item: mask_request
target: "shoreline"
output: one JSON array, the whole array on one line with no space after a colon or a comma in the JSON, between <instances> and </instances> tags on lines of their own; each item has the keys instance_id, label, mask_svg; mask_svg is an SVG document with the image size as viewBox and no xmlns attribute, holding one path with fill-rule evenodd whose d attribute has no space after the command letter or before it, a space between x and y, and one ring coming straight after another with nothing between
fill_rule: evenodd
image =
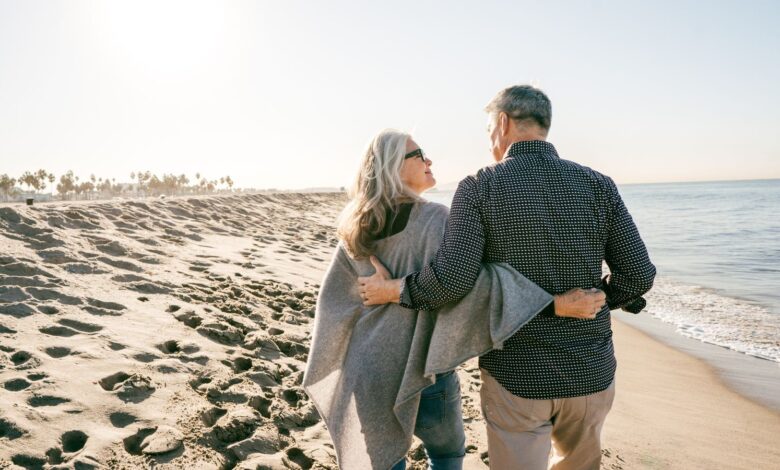
<instances>
[{"instance_id":1,"label":"shoreline","mask_svg":"<svg viewBox=\"0 0 780 470\"><path fill-rule=\"evenodd\" d=\"M613 322L614 340L618 363L616 400L605 424L602 443L604 458L601 468L618 469L650 468L657 469L715 469L720 468L737 469L774 468L780 464L780 449L776 444L776 437L780 431L780 413L758 403L727 386L716 370L703 360L666 344L659 339L619 319Z\"/></svg>"},{"instance_id":2,"label":"shoreline","mask_svg":"<svg viewBox=\"0 0 780 470\"><path fill-rule=\"evenodd\" d=\"M617 317L619 321L647 335L657 341L682 353L702 361L711 368L725 386L742 396L780 415L780 363L753 356L724 347L685 336L676 331L676 327L644 313L636 315L620 312Z\"/></svg>"}]
</instances>

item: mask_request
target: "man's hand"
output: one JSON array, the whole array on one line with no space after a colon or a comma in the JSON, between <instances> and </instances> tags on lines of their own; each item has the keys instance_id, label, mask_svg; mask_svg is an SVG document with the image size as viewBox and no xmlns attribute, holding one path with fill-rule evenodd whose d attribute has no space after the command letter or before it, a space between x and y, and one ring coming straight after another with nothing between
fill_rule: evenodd
<instances>
[{"instance_id":1,"label":"man's hand","mask_svg":"<svg viewBox=\"0 0 780 470\"><path fill-rule=\"evenodd\" d=\"M400 293L403 279L390 279L391 275L382 263L375 256L371 256L370 260L376 271L371 277L358 277L359 292L365 306L378 305L389 303L398 303L400 300Z\"/></svg>"},{"instance_id":2,"label":"man's hand","mask_svg":"<svg viewBox=\"0 0 780 470\"><path fill-rule=\"evenodd\" d=\"M606 294L597 288L585 289L576 288L559 295L554 295L555 316L585 319L594 319L597 313L602 309L606 302Z\"/></svg>"}]
</instances>

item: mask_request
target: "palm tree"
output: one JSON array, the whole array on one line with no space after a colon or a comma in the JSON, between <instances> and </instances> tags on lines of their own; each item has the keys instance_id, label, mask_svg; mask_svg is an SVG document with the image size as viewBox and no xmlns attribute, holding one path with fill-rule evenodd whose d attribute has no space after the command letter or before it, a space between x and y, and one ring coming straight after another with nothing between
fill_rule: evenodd
<instances>
[{"instance_id":1,"label":"palm tree","mask_svg":"<svg viewBox=\"0 0 780 470\"><path fill-rule=\"evenodd\" d=\"M16 179L10 177L6 174L2 174L0 177L0 191L3 194L4 200L8 200L10 194L16 183Z\"/></svg>"},{"instance_id":2,"label":"palm tree","mask_svg":"<svg viewBox=\"0 0 780 470\"><path fill-rule=\"evenodd\" d=\"M77 190L77 194L79 192L84 193L86 194L88 199L91 199L91 196L95 188L94 184L90 181L85 181L80 184Z\"/></svg>"},{"instance_id":3,"label":"palm tree","mask_svg":"<svg viewBox=\"0 0 780 470\"><path fill-rule=\"evenodd\" d=\"M44 190L46 187L46 181L53 183L55 178L53 174L47 172L43 169L39 169L34 175L37 179L37 185L36 190Z\"/></svg>"},{"instance_id":4,"label":"palm tree","mask_svg":"<svg viewBox=\"0 0 780 470\"><path fill-rule=\"evenodd\" d=\"M57 186L57 191L61 196L64 200L70 192L74 191L76 186L75 183L77 179L70 169L68 172L60 177L60 182Z\"/></svg>"},{"instance_id":5,"label":"palm tree","mask_svg":"<svg viewBox=\"0 0 780 470\"><path fill-rule=\"evenodd\" d=\"M38 185L38 179L36 175L28 171L20 176L18 180L20 184L23 184L27 186L29 190L37 189Z\"/></svg>"},{"instance_id":6,"label":"palm tree","mask_svg":"<svg viewBox=\"0 0 780 470\"><path fill-rule=\"evenodd\" d=\"M185 192L186 192L187 186L188 182L189 184L189 180L185 174L182 174L178 176L178 184L181 189Z\"/></svg>"}]
</instances>

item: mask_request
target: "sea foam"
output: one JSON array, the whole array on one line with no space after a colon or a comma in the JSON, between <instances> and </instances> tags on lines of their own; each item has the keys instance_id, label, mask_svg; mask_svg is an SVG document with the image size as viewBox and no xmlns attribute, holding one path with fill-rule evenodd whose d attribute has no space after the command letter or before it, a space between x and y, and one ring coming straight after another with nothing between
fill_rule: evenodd
<instances>
[{"instance_id":1,"label":"sea foam","mask_svg":"<svg viewBox=\"0 0 780 470\"><path fill-rule=\"evenodd\" d=\"M728 297L710 289L697 286L684 284L664 278L657 278L653 289L646 296L648 303L645 312L666 323L674 325L679 333L685 336L757 357L780 363L780 316L772 313L762 306L750 301Z\"/></svg>"}]
</instances>

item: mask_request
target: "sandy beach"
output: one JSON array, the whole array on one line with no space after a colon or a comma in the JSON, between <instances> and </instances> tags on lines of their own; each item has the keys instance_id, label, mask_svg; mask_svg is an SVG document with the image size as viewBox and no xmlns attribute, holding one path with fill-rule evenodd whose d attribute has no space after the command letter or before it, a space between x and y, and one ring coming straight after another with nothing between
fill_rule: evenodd
<instances>
[{"instance_id":1,"label":"sandy beach","mask_svg":"<svg viewBox=\"0 0 780 470\"><path fill-rule=\"evenodd\" d=\"M312 469L337 467L326 428L300 386L307 355L318 286L336 242L332 225L345 200L343 193L320 194L263 194L44 204L33 207L0 204L0 468ZM737 469L780 468L780 413L733 392L712 367L651 337L621 321L622 312L615 314L614 335L619 364L616 402L604 429L603 469ZM487 446L479 408L479 373L474 359L459 370L463 390L468 449L466 469L486 469ZM412 468L424 468L419 447L410 452Z\"/></svg>"}]
</instances>

